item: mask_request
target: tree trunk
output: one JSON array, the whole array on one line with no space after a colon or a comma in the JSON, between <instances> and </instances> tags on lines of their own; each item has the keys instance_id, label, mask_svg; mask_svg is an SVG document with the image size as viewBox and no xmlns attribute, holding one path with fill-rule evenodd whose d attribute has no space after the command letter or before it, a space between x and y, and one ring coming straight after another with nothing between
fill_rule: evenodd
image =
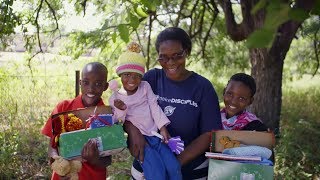
<instances>
[{"instance_id":1,"label":"tree trunk","mask_svg":"<svg viewBox=\"0 0 320 180\"><path fill-rule=\"evenodd\" d=\"M282 79L283 65L284 59L281 59L278 54L273 54L267 51L267 49L251 49L249 52L252 66L251 71L253 77L255 78L257 86L257 90L254 101L249 110L259 116L266 126L273 130L277 131L278 127L279 127L281 106L282 100L281 102L282 93L281 89L282 85Z\"/></svg>"},{"instance_id":2,"label":"tree trunk","mask_svg":"<svg viewBox=\"0 0 320 180\"><path fill-rule=\"evenodd\" d=\"M282 91L282 79L284 59L290 47L291 42L302 22L290 20L278 27L276 35L271 48L254 48L249 50L250 59L252 67L251 68L251 75L255 78L257 86L257 91L253 103L250 107L250 111L256 114L269 128L278 132L280 121ZM230 0L220 0L219 2L223 9L225 16L227 31L231 39L235 41L241 41L247 39L252 32L263 27L265 20L265 9L261 9L254 15L250 12L259 0L244 0L240 1L243 20L240 24L236 23L232 9L232 4ZM295 8L299 8L309 12L315 4L315 0L297 0L295 3Z\"/></svg>"}]
</instances>

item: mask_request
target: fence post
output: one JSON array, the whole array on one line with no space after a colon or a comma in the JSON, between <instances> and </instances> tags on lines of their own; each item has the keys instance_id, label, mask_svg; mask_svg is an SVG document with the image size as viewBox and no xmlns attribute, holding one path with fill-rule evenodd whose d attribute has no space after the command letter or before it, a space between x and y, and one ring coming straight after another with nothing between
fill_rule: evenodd
<instances>
[{"instance_id":1,"label":"fence post","mask_svg":"<svg viewBox=\"0 0 320 180\"><path fill-rule=\"evenodd\" d=\"M76 77L74 78L76 78L75 85L75 96L76 98L79 94L79 91L80 87L79 89L80 76L80 72L81 71L77 70L75 72Z\"/></svg>"}]
</instances>

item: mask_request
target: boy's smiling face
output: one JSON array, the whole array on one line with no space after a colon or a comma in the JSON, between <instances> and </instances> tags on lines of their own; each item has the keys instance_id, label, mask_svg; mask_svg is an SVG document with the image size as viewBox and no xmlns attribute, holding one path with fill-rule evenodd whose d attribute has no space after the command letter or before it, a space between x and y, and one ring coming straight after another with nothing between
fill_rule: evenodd
<instances>
[{"instance_id":1,"label":"boy's smiling face","mask_svg":"<svg viewBox=\"0 0 320 180\"><path fill-rule=\"evenodd\" d=\"M107 73L106 69L100 66L90 64L86 66L85 67L82 72L82 78L80 81L82 97L82 101L85 107L93 106L97 105L100 100L101 97L103 92L108 88L107 77Z\"/></svg>"},{"instance_id":2,"label":"boy's smiling face","mask_svg":"<svg viewBox=\"0 0 320 180\"><path fill-rule=\"evenodd\" d=\"M252 103L253 99L251 91L251 89L241 81L237 81L231 80L228 84L224 91L224 95L223 95L226 113L227 118L229 118L236 115L240 113L244 110Z\"/></svg>"}]
</instances>

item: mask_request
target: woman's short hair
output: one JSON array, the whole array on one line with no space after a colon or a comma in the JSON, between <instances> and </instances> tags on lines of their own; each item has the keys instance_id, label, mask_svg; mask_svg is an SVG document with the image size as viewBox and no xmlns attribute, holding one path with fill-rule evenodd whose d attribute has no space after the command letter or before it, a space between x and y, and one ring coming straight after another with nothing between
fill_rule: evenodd
<instances>
[{"instance_id":1,"label":"woman's short hair","mask_svg":"<svg viewBox=\"0 0 320 180\"><path fill-rule=\"evenodd\" d=\"M187 50L187 53L189 56L192 48L192 44L191 40L189 36L183 29L176 27L169 27L160 32L158 36L157 37L155 45L156 46L156 50L159 54L159 48L161 43L168 40L175 40L181 42L181 44L184 50Z\"/></svg>"}]
</instances>

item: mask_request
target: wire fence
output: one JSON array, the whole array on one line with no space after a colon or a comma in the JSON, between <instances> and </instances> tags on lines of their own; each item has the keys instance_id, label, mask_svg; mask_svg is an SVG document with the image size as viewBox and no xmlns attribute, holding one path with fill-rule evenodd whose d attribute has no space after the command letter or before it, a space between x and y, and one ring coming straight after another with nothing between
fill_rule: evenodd
<instances>
[{"instance_id":1,"label":"wire fence","mask_svg":"<svg viewBox=\"0 0 320 180\"><path fill-rule=\"evenodd\" d=\"M10 75L0 76L0 111L1 119L8 122L9 127L12 120L18 118L22 121L23 120L35 121L36 120L42 120L47 118L54 107L60 100L73 98L75 95L75 75L68 74L66 75L59 75L33 76L15 75L17 76Z\"/></svg>"},{"instance_id":2,"label":"wire fence","mask_svg":"<svg viewBox=\"0 0 320 180\"><path fill-rule=\"evenodd\" d=\"M69 64L60 60L40 58L35 59L31 62L26 61L19 56L10 54L10 58L0 53L0 118L2 121L0 126L6 128L10 128L21 122L21 125L28 124L27 122L33 121L33 123L43 124L57 103L63 99L72 99L75 95L75 86L76 82L75 77L75 70L64 70L69 68Z\"/></svg>"}]
</instances>

